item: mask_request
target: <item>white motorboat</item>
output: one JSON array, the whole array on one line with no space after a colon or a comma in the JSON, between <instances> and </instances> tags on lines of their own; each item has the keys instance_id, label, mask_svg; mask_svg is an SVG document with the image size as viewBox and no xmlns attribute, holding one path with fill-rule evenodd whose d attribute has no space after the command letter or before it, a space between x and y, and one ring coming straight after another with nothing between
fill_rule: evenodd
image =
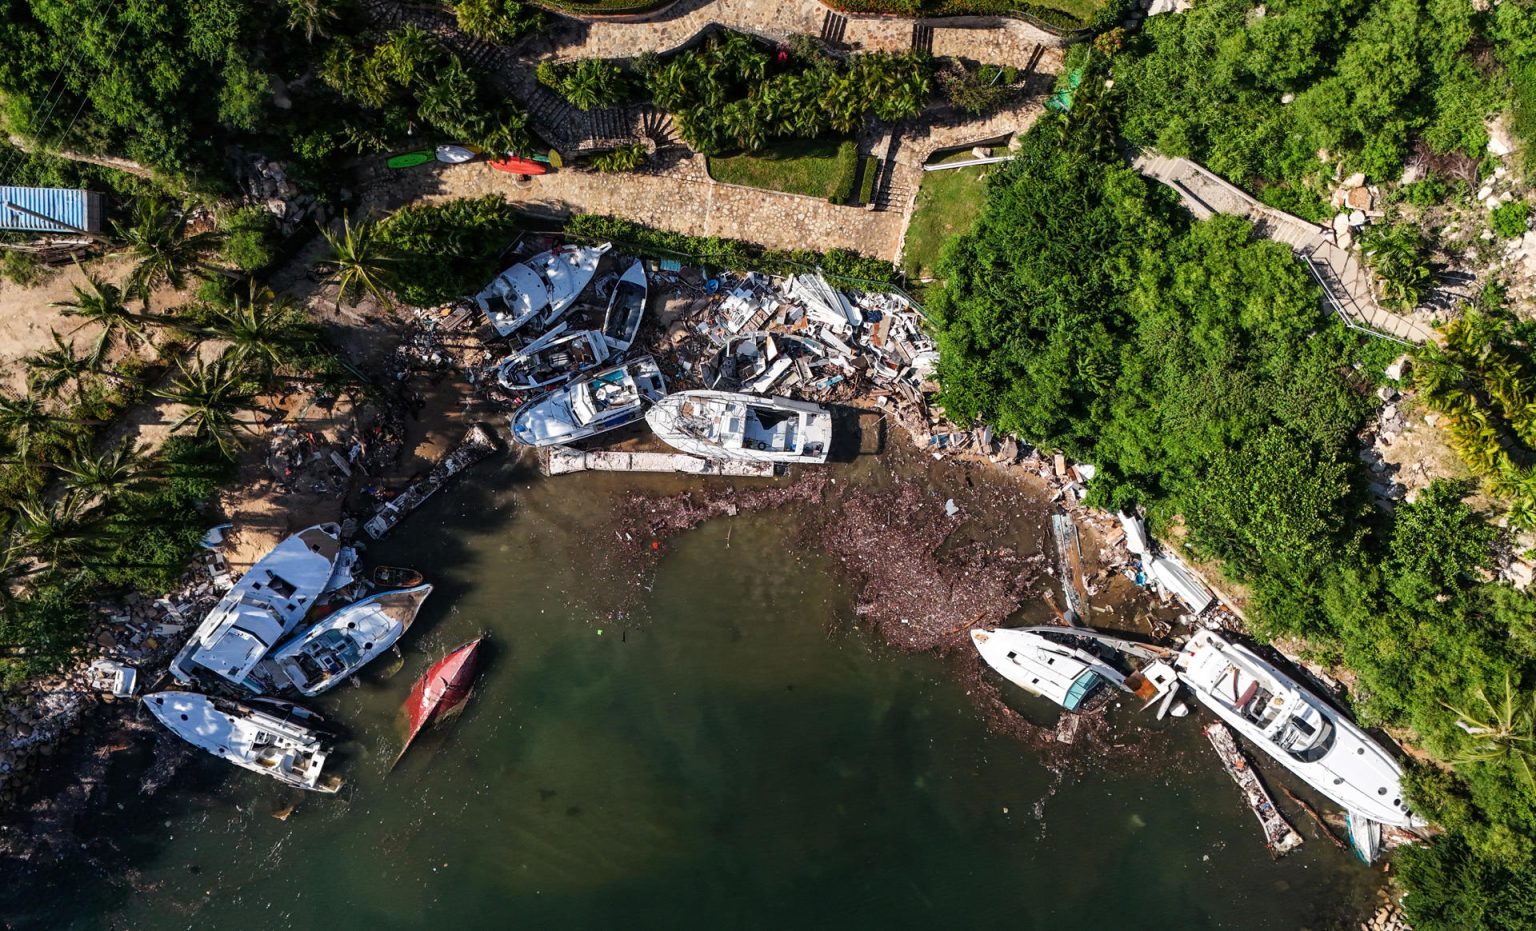
<instances>
[{"instance_id":1,"label":"white motorboat","mask_svg":"<svg viewBox=\"0 0 1536 931\"><path fill-rule=\"evenodd\" d=\"M642 260L636 259L625 271L615 284L605 314L603 326L603 335L614 352L621 353L629 350L637 335L645 308L648 292L648 283Z\"/></svg>"},{"instance_id":2,"label":"white motorboat","mask_svg":"<svg viewBox=\"0 0 1536 931\"><path fill-rule=\"evenodd\" d=\"M259 691L259 686L247 679L266 653L295 629L330 583L341 551L338 524L315 525L285 539L246 572L209 613L170 665L171 674L185 684L208 672L249 691Z\"/></svg>"},{"instance_id":3,"label":"white motorboat","mask_svg":"<svg viewBox=\"0 0 1536 931\"><path fill-rule=\"evenodd\" d=\"M1358 813L1348 812L1346 816L1346 827L1352 849L1363 863L1370 866L1379 858L1382 849L1383 833L1381 824Z\"/></svg>"},{"instance_id":4,"label":"white motorboat","mask_svg":"<svg viewBox=\"0 0 1536 931\"><path fill-rule=\"evenodd\" d=\"M520 444L539 447L570 443L638 421L644 416L645 407L665 397L666 385L659 367L650 356L643 357L588 375L527 402L511 415L512 438Z\"/></svg>"},{"instance_id":5,"label":"white motorboat","mask_svg":"<svg viewBox=\"0 0 1536 931\"><path fill-rule=\"evenodd\" d=\"M1212 630L1200 630L1184 645L1174 665L1180 677L1198 699L1253 745L1265 751L1300 778L1356 817L1364 817L1392 826L1409 826L1422 823L1405 805L1401 783L1402 769L1389 753L1349 719L1250 650L1229 642Z\"/></svg>"},{"instance_id":6,"label":"white motorboat","mask_svg":"<svg viewBox=\"0 0 1536 931\"><path fill-rule=\"evenodd\" d=\"M265 671L278 685L290 686L309 698L326 692L390 649L409 628L432 589L430 583L411 588L380 592L341 608L319 622L303 634L274 650L258 671L258 676Z\"/></svg>"},{"instance_id":7,"label":"white motorboat","mask_svg":"<svg viewBox=\"0 0 1536 931\"><path fill-rule=\"evenodd\" d=\"M976 629L971 631L972 640L983 659L1005 678L1029 692L1049 699L1068 711L1078 711L1107 684L1124 689L1125 675L1091 652L1073 644L1070 631L1031 629Z\"/></svg>"},{"instance_id":8,"label":"white motorboat","mask_svg":"<svg viewBox=\"0 0 1536 931\"><path fill-rule=\"evenodd\" d=\"M706 458L719 458L790 463L825 463L829 454L832 432L832 412L815 404L784 398L706 390L675 393L662 399L645 414L648 423L659 438L680 451Z\"/></svg>"},{"instance_id":9,"label":"white motorboat","mask_svg":"<svg viewBox=\"0 0 1536 931\"><path fill-rule=\"evenodd\" d=\"M506 336L533 321L541 329L553 325L575 301L594 276L599 260L612 246L606 243L599 246L560 246L534 256L505 270L474 298L476 302L500 335Z\"/></svg>"},{"instance_id":10,"label":"white motorboat","mask_svg":"<svg viewBox=\"0 0 1536 931\"><path fill-rule=\"evenodd\" d=\"M165 726L187 742L234 765L269 776L292 787L333 794L342 784L338 778L321 776L329 747L320 733L306 725L319 719L310 712L285 703L246 704L185 691L165 691L144 696L145 707Z\"/></svg>"},{"instance_id":11,"label":"white motorboat","mask_svg":"<svg viewBox=\"0 0 1536 931\"><path fill-rule=\"evenodd\" d=\"M601 332L585 330L567 334L565 323L561 323L547 333L502 360L497 367L497 381L509 391L521 391L552 387L603 364L609 357L611 348Z\"/></svg>"}]
</instances>

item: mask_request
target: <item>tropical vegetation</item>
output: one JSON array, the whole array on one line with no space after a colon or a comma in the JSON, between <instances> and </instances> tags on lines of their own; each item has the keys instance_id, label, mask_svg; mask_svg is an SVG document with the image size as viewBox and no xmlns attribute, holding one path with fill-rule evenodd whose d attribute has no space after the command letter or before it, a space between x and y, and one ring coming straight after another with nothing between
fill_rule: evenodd
<instances>
[{"instance_id":1,"label":"tropical vegetation","mask_svg":"<svg viewBox=\"0 0 1536 931\"><path fill-rule=\"evenodd\" d=\"M1170 194L1126 168L1119 154L1125 136L1148 130L1146 102L1123 75L1148 64L1117 59L1111 88L1102 53L1079 53L1085 68L1068 114L1046 116L1023 140L1016 159L988 176L986 201L976 225L945 248L928 305L940 347L941 402L952 419L978 421L1097 466L1092 499L1108 507L1144 506L1158 534L1221 568L1245 592L1252 629L1263 637L1302 637L1317 658L1352 670L1358 714L1366 723L1402 727L1439 763L1414 768L1409 787L1414 806L1449 830L1446 838L1400 854L1409 916L1415 928L1528 927L1536 893L1536 786L1530 783L1526 740L1536 680L1536 601L1492 576L1501 533L1466 503L1467 487L1438 482L1390 512L1373 505L1356 435L1376 403L1372 390L1397 347L1349 330L1321 310L1317 288L1286 246L1255 237L1248 221L1226 215L1195 223ZM1530 467L1521 418L1532 386L1525 330L1512 323L1489 324L1472 308L1441 349L1425 347L1413 377L1432 406L1465 423L1466 440L1498 470L1501 450L1515 469ZM1387 224L1378 244L1377 271L1405 301L1423 284L1421 244ZM1277 99L1212 128L1276 119ZM1152 30L1161 44L1189 42L1175 24ZM1199 37L1216 26L1187 13L1186 28ZM1203 67L1221 88L1224 63L1213 57ZM1181 120L1202 120L1201 103L1189 101ZM1507 469L1501 480L1516 484L1525 473Z\"/></svg>"}]
</instances>

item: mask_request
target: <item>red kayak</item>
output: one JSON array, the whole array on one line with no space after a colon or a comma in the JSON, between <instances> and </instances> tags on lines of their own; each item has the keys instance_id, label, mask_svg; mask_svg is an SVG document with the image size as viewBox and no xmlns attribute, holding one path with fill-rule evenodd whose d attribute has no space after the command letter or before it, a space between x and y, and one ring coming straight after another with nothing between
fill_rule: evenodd
<instances>
[{"instance_id":1,"label":"red kayak","mask_svg":"<svg viewBox=\"0 0 1536 931\"><path fill-rule=\"evenodd\" d=\"M440 719L459 706L469 697L478 666L478 652L485 638L482 636L455 649L431 667L414 685L403 707L408 717L408 733L405 743L396 759L397 764L416 737L428 724Z\"/></svg>"},{"instance_id":2,"label":"red kayak","mask_svg":"<svg viewBox=\"0 0 1536 931\"><path fill-rule=\"evenodd\" d=\"M513 156L509 156L502 159L488 161L490 168L500 171L519 175L532 176L548 173L549 165L534 160Z\"/></svg>"}]
</instances>

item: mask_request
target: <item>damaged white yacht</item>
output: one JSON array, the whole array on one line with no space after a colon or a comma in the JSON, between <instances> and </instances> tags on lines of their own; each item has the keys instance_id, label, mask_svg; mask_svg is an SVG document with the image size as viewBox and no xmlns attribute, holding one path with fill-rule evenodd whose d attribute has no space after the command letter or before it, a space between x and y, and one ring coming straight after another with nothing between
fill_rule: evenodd
<instances>
[{"instance_id":1,"label":"damaged white yacht","mask_svg":"<svg viewBox=\"0 0 1536 931\"><path fill-rule=\"evenodd\" d=\"M594 373L527 402L511 416L512 439L523 445L539 447L570 443L638 421L644 416L645 408L666 395L666 385L659 366L649 355Z\"/></svg>"},{"instance_id":2,"label":"damaged white yacht","mask_svg":"<svg viewBox=\"0 0 1536 931\"><path fill-rule=\"evenodd\" d=\"M294 718L306 714L312 724L317 718L313 713L286 703L261 701L251 705L184 691L166 691L145 696L144 705L165 726L187 742L234 765L272 777L292 787L331 794L340 789L341 779L321 776L328 751L324 736Z\"/></svg>"},{"instance_id":3,"label":"damaged white yacht","mask_svg":"<svg viewBox=\"0 0 1536 931\"><path fill-rule=\"evenodd\" d=\"M552 325L573 304L594 276L600 259L612 246L608 243L597 246L558 246L507 269L475 296L476 303L500 335L505 337L533 321L541 329Z\"/></svg>"},{"instance_id":4,"label":"damaged white yacht","mask_svg":"<svg viewBox=\"0 0 1536 931\"><path fill-rule=\"evenodd\" d=\"M209 613L169 666L169 671L179 682L193 682L205 673L215 674L231 684L255 692L261 687L247 680L255 666L279 642L296 628L321 594L330 589L341 552L338 524L328 523L310 527L286 538L254 565Z\"/></svg>"},{"instance_id":5,"label":"damaged white yacht","mask_svg":"<svg viewBox=\"0 0 1536 931\"><path fill-rule=\"evenodd\" d=\"M825 463L828 457L832 435L832 415L827 409L811 403L785 398L707 390L692 390L666 396L646 413L646 420L658 437L677 450L705 458L792 463Z\"/></svg>"},{"instance_id":6,"label":"damaged white yacht","mask_svg":"<svg viewBox=\"0 0 1536 931\"><path fill-rule=\"evenodd\" d=\"M1024 628L1020 629L973 629L970 636L983 659L1002 676L1032 694L1047 698L1068 711L1077 713L1095 695L1102 691L1106 684L1125 689L1125 675L1096 655L1073 644L1069 630L1053 628Z\"/></svg>"},{"instance_id":7,"label":"damaged white yacht","mask_svg":"<svg viewBox=\"0 0 1536 931\"><path fill-rule=\"evenodd\" d=\"M1200 630L1184 645L1174 665L1180 679L1193 690L1197 698L1242 736L1355 817L1364 817L1388 826L1409 827L1423 824L1404 803L1401 768L1391 755L1350 720L1248 649L1231 643L1212 630Z\"/></svg>"}]
</instances>

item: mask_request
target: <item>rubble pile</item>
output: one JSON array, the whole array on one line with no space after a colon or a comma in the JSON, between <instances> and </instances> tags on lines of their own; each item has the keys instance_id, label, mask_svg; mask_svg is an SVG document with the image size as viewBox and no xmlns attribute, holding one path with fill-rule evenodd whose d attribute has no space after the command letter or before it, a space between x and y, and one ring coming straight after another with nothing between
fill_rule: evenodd
<instances>
[{"instance_id":1,"label":"rubble pile","mask_svg":"<svg viewBox=\"0 0 1536 931\"><path fill-rule=\"evenodd\" d=\"M332 210L313 196L302 192L299 186L289 179L281 164L258 153L247 151L237 146L230 149L227 160L238 187L245 193L249 204L263 206L275 217L280 235L285 239L302 225L318 223L322 225L332 217ZM350 193L342 189L339 200L350 200Z\"/></svg>"}]
</instances>

